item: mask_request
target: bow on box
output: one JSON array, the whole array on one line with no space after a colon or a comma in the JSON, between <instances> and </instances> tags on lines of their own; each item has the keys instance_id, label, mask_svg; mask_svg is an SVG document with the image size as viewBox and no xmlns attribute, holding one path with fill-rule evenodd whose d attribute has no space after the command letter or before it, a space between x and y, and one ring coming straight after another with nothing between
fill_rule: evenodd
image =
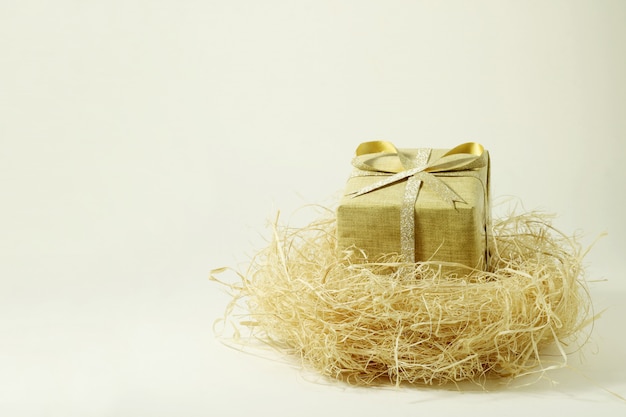
<instances>
[{"instance_id":1,"label":"bow on box","mask_svg":"<svg viewBox=\"0 0 626 417\"><path fill-rule=\"evenodd\" d=\"M462 144L450 150L440 158L429 163L431 149L418 149L415 156L399 151L392 143L385 141L365 142L358 146L355 157L352 163L357 170L352 176L373 175L385 176L379 181L349 194L353 197L357 197L401 181L408 180L406 186L401 207L400 220L401 251L408 262L415 262L415 206L421 186L425 184L439 195L441 199L453 206L455 202L465 202L459 195L437 176L462 176L467 175L462 171L468 171L484 167L487 163L487 157L482 145L472 142Z\"/></svg>"}]
</instances>

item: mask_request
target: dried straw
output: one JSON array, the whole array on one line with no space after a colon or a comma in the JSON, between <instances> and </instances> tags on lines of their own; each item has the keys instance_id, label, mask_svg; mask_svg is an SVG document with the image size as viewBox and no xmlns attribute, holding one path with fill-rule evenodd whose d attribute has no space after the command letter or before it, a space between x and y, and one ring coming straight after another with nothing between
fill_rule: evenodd
<instances>
[{"instance_id":1,"label":"dried straw","mask_svg":"<svg viewBox=\"0 0 626 417\"><path fill-rule=\"evenodd\" d=\"M325 375L360 385L379 384L383 382L437 384L467 380L483 384L491 376L510 378L566 365L565 345L590 321L590 304L582 276L582 259L584 255L575 237L568 237L551 226L549 215L523 212L494 221L491 237L492 256L488 271L467 270L466 276L444 275L433 262L402 264L389 257L365 264L350 263L350 253L338 253L336 249L335 222L332 217L317 221L305 228L290 228L274 224L274 235L269 245L254 258L248 273L238 275L238 282L229 284L233 297L226 319L235 319L232 313L235 305L243 306L246 312L235 325L237 333L242 328L250 328L250 336L259 339L283 352L300 358L303 365ZM542 353L548 345L556 346L561 355L547 359Z\"/></svg>"}]
</instances>

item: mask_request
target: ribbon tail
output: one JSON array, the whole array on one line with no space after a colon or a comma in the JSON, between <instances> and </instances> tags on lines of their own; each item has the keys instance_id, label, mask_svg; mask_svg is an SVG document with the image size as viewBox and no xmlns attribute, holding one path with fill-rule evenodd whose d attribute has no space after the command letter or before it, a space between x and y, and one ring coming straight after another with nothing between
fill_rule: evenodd
<instances>
[{"instance_id":1,"label":"ribbon tail","mask_svg":"<svg viewBox=\"0 0 626 417\"><path fill-rule=\"evenodd\" d=\"M415 176L423 181L426 185L434 191L447 203L453 207L455 202L459 202L466 203L463 199L446 184L440 179L434 175L426 172L421 172Z\"/></svg>"},{"instance_id":2,"label":"ribbon tail","mask_svg":"<svg viewBox=\"0 0 626 417\"><path fill-rule=\"evenodd\" d=\"M364 187L357 191L347 194L354 198L368 193L391 184L401 181L408 177L412 176L419 172L423 168L413 168L415 169L406 170L385 178L375 183L368 186Z\"/></svg>"}]
</instances>

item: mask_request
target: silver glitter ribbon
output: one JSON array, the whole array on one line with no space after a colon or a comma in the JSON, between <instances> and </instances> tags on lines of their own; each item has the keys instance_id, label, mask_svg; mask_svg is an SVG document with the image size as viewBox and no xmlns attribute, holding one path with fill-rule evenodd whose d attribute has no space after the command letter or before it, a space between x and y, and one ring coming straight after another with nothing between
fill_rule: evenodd
<instances>
[{"instance_id":1,"label":"silver glitter ribbon","mask_svg":"<svg viewBox=\"0 0 626 417\"><path fill-rule=\"evenodd\" d=\"M455 202L465 202L462 198L432 173L450 173L472 169L484 166L485 162L483 155L484 149L481 145L474 143L468 143L460 145L451 150L437 160L429 163L431 149L418 149L416 154L412 159L408 154L398 151L393 144L383 141L362 143L357 150L357 155L353 160L353 164L357 169L351 176L385 176L382 180L349 194L354 198L407 179L407 182L403 196L400 215L400 242L401 252L407 262L415 263L415 205L422 185L425 184L434 191L445 201L453 207ZM377 166L376 159L382 156L390 156L397 157L396 167L384 166Z\"/></svg>"}]
</instances>

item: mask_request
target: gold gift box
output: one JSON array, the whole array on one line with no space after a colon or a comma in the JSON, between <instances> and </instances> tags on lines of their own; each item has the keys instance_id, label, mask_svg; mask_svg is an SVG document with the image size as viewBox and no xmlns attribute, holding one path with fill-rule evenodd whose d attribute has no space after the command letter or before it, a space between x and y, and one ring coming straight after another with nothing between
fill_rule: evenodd
<instances>
[{"instance_id":1,"label":"gold gift box","mask_svg":"<svg viewBox=\"0 0 626 417\"><path fill-rule=\"evenodd\" d=\"M421 183L414 205L410 203L409 209L414 206L412 217L414 232L410 246L414 245L414 251L408 259L415 262L428 261L462 264L470 268L485 269L488 262L488 245L487 232L490 221L490 166L488 152L480 145L471 143L461 145L453 150L439 149L428 149L427 165L416 175L424 175L427 180ZM408 173L407 167L402 167L401 159L396 152L406 159L414 158L419 152L424 156L424 149L397 149L389 144L392 149L359 156L358 150L356 160L366 158L367 164L365 171L363 163L353 163L357 167L348 181L344 195L337 210L337 234L339 250L351 250L354 256L365 261L375 261L382 255L398 254L404 255L401 245L402 229L407 227L402 215L403 203L406 207L407 184L411 176L380 187L385 178L402 177L402 172ZM456 194L453 200L442 198L441 189L446 188ZM451 266L447 265L443 269L452 270ZM360 196L358 191L367 191ZM460 152L453 153L458 148Z\"/></svg>"}]
</instances>

